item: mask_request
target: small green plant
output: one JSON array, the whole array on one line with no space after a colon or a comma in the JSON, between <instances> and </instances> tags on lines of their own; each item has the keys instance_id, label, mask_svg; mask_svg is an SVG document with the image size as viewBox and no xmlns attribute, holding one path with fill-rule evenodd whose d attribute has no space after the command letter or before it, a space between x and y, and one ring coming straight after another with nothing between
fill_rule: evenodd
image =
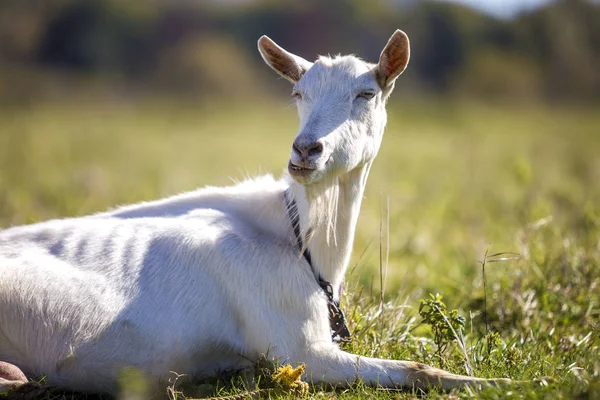
<instances>
[{"instance_id":1,"label":"small green plant","mask_svg":"<svg viewBox=\"0 0 600 400\"><path fill-rule=\"evenodd\" d=\"M443 355L448 345L455 340L462 345L462 340L459 334L465 326L466 320L456 309L448 311L446 305L442 300L442 296L439 293L435 295L430 294L428 299L420 299L419 314L423 319L423 323L430 324L437 349L436 354L439 359L441 368L444 368L444 360Z\"/></svg>"},{"instance_id":2,"label":"small green plant","mask_svg":"<svg viewBox=\"0 0 600 400\"><path fill-rule=\"evenodd\" d=\"M487 356L489 357L493 350L500 347L502 343L500 336L498 332L490 332L485 336L484 340L486 344L487 352Z\"/></svg>"},{"instance_id":3,"label":"small green plant","mask_svg":"<svg viewBox=\"0 0 600 400\"><path fill-rule=\"evenodd\" d=\"M523 355L521 350L515 347L510 347L505 350L504 354L505 362L509 368L513 368L517 366L521 363L523 362Z\"/></svg>"}]
</instances>

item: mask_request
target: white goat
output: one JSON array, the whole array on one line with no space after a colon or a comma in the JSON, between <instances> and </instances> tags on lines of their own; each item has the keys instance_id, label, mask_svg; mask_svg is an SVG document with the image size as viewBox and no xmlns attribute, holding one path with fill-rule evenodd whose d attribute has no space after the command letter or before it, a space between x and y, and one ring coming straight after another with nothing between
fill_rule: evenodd
<instances>
[{"instance_id":1,"label":"white goat","mask_svg":"<svg viewBox=\"0 0 600 400\"><path fill-rule=\"evenodd\" d=\"M245 367L264 353L283 362L305 363L309 380L343 386L361 380L370 385L417 387L437 385L447 388L502 381L461 376L413 362L376 359L343 352L335 342L348 336L342 317L337 308L338 294L350 257L357 220L368 174L381 142L386 121L385 104L397 79L409 61L409 39L399 29L391 36L377 64L370 64L352 56L321 57L313 64L282 49L264 35L257 43L266 64L292 83L301 122L288 165L289 175L278 182L268 175L227 188L207 188L161 200L124 207L105 213L11 228L0 232L0 359L18 366L29 376L46 376L50 383L85 392L118 392L116 377L125 366L139 369L157 389L165 386L170 370L196 377L214 374L219 369ZM3 378L0 389L20 384Z\"/></svg>"}]
</instances>

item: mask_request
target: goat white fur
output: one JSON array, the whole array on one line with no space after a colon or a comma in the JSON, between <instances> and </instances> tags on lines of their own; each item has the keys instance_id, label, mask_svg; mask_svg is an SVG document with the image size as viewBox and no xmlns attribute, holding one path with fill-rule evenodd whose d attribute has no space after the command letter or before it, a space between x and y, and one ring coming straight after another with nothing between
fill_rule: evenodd
<instances>
[{"instance_id":1,"label":"goat white fur","mask_svg":"<svg viewBox=\"0 0 600 400\"><path fill-rule=\"evenodd\" d=\"M283 362L305 363L308 379L342 386L361 380L370 385L420 387L438 385L445 388L496 381L460 376L412 362L368 358L343 352L331 339L326 297L315 279L319 275L331 282L336 295L348 264L367 175L380 146L386 121L385 103L409 58L409 38L401 31L395 31L383 51L378 64L368 64L353 56L321 57L313 64L280 48L266 36L259 38L259 49L267 64L293 83L300 119L300 131L294 142L286 177L278 181L268 175L225 188L210 187L152 202L123 207L104 213L10 228L0 232L0 360L15 364L31 377L46 376L49 383L87 392L118 392L117 377L124 367L138 368L157 389L164 388L171 370L197 377L214 374L218 369L245 367L264 353ZM314 270L299 253L284 196L297 203L301 234L312 257ZM0 380L0 390L16 383Z\"/></svg>"}]
</instances>

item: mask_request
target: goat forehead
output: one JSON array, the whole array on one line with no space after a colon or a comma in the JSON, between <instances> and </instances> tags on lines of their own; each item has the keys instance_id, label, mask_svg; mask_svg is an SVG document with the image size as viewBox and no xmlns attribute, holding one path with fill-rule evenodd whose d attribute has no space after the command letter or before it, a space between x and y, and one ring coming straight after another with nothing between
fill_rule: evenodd
<instances>
[{"instance_id":1,"label":"goat forehead","mask_svg":"<svg viewBox=\"0 0 600 400\"><path fill-rule=\"evenodd\" d=\"M304 89L319 92L325 91L330 92L333 90L337 92L342 92L351 91L359 87L366 86L376 83L375 77L372 71L373 65L365 62L354 56L343 56L327 57L321 56L306 73L298 84Z\"/></svg>"}]
</instances>

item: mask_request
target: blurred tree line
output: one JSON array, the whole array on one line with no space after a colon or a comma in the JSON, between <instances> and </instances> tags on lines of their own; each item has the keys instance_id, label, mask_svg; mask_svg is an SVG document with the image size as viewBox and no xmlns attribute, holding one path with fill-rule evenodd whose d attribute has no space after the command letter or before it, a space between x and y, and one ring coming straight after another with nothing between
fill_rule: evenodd
<instances>
[{"instance_id":1,"label":"blurred tree line","mask_svg":"<svg viewBox=\"0 0 600 400\"><path fill-rule=\"evenodd\" d=\"M256 39L266 33L284 47L312 61L317 54L353 52L374 63L390 34L397 28L405 30L411 39L413 52L407 78L403 83L404 93L419 92L490 99L593 101L600 99L600 3L583 0L561 0L509 20L499 20L457 4L447 2L404 0L332 0L326 1L224 0L132 1L110 0L2 0L0 6L0 98L13 102L43 96L59 96L81 91L122 95L235 96L261 96L280 81L274 80L262 63L256 49Z\"/></svg>"}]
</instances>

